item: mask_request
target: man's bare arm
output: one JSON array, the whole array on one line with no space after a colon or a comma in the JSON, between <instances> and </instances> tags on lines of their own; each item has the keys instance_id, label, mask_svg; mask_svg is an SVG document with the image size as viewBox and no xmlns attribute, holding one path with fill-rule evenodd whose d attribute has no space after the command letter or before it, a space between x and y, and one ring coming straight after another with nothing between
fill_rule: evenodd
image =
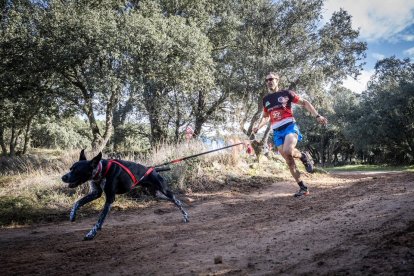
<instances>
[{"instance_id":1,"label":"man's bare arm","mask_svg":"<svg viewBox=\"0 0 414 276\"><path fill-rule=\"evenodd\" d=\"M253 128L253 132L256 133L265 125L268 124L269 120L269 118L270 118L268 114L264 113L264 115L260 121L258 125L258 126Z\"/></svg>"},{"instance_id":2,"label":"man's bare arm","mask_svg":"<svg viewBox=\"0 0 414 276\"><path fill-rule=\"evenodd\" d=\"M304 99L300 99L298 103L298 104L302 106L309 112L310 112L313 117L315 117L320 124L327 125L328 121L325 117L319 114L312 104L308 101Z\"/></svg>"}]
</instances>

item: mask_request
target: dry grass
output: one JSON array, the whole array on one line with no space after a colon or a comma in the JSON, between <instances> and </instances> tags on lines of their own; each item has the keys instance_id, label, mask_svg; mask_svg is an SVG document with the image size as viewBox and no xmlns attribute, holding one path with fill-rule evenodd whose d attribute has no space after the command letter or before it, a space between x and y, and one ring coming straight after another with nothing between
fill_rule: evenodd
<instances>
[{"instance_id":1,"label":"dry grass","mask_svg":"<svg viewBox=\"0 0 414 276\"><path fill-rule=\"evenodd\" d=\"M88 185L83 185L75 189L70 189L59 179L79 157L79 151L67 152L45 152L39 151L34 155L12 158L1 158L0 164L7 164L7 167L1 167L0 174L0 227L10 227L42 221L66 220L73 203L88 192ZM179 193L203 192L224 189L228 180L237 178L244 179L257 176L274 176L282 171L286 171L286 166L277 155L270 159L263 158L260 164L245 154L243 149L230 148L170 165L171 170L161 173L172 189ZM148 166L156 165L209 150L197 142L189 144L174 145L163 145L145 156L123 156L122 159L138 162ZM126 195L118 196L113 208L118 209L139 208L153 204L153 200L142 194L139 188ZM92 202L83 207L79 213L80 216L99 212L103 206L104 196L97 200ZM86 152L88 159L92 158L95 154ZM109 157L104 154L104 159Z\"/></svg>"}]
</instances>

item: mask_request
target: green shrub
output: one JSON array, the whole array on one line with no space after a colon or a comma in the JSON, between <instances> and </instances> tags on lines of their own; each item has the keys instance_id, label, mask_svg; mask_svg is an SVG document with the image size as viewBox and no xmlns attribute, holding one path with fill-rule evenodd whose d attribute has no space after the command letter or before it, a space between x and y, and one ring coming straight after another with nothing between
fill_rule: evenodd
<instances>
[{"instance_id":1,"label":"green shrub","mask_svg":"<svg viewBox=\"0 0 414 276\"><path fill-rule=\"evenodd\" d=\"M60 120L56 120L48 118L46 121L35 125L31 132L32 147L38 148L65 149L79 149L88 147L91 143L90 132L87 123L76 117L66 119Z\"/></svg>"}]
</instances>

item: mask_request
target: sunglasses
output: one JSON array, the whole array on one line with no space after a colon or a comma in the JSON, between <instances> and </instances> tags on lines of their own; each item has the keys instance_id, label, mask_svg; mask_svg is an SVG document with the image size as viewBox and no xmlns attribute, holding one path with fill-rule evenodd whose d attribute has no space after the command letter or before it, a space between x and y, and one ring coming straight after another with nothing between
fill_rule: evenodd
<instances>
[{"instance_id":1,"label":"sunglasses","mask_svg":"<svg viewBox=\"0 0 414 276\"><path fill-rule=\"evenodd\" d=\"M280 80L277 78L269 78L264 81L269 82L270 82L274 80Z\"/></svg>"}]
</instances>

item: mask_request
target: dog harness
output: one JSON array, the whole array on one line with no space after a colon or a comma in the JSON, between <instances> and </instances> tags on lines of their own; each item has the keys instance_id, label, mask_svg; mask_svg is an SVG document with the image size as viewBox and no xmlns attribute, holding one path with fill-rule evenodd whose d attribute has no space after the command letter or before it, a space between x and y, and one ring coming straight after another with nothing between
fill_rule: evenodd
<instances>
[{"instance_id":1,"label":"dog harness","mask_svg":"<svg viewBox=\"0 0 414 276\"><path fill-rule=\"evenodd\" d=\"M142 177L138 180L137 180L135 176L126 166L115 160L110 160L109 159L108 164L104 173L102 176L102 178L106 177L107 174L113 163L114 163L120 166L130 177L133 182L133 184L131 188L133 188L141 181L147 176L155 169L154 167L150 167ZM101 165L101 162L100 163Z\"/></svg>"},{"instance_id":2,"label":"dog harness","mask_svg":"<svg viewBox=\"0 0 414 276\"><path fill-rule=\"evenodd\" d=\"M98 180L100 178L100 174L102 170L102 163L101 160L98 164L98 166L96 172L92 178L92 180Z\"/></svg>"}]
</instances>

